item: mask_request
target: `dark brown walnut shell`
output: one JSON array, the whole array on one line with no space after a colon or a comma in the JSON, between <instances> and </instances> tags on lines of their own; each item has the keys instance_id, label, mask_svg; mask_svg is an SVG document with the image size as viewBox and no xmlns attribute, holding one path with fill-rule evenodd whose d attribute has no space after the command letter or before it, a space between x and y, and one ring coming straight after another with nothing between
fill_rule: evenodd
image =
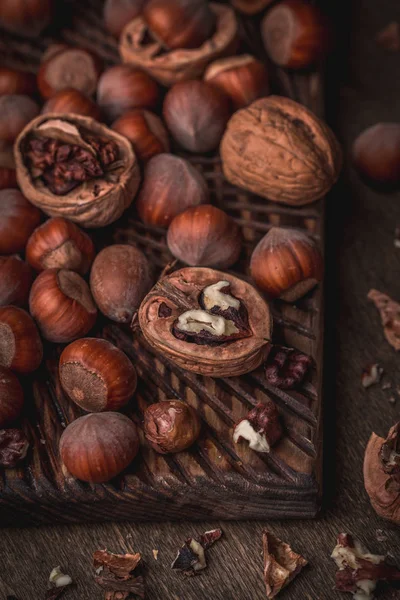
<instances>
[{"instance_id":1,"label":"dark brown walnut shell","mask_svg":"<svg viewBox=\"0 0 400 600\"><path fill-rule=\"evenodd\" d=\"M137 191L140 181L140 170L129 140L91 118L75 114L44 114L31 121L20 134L14 146L14 153L18 183L22 192L31 203L39 207L49 216L61 216L89 228L105 226L117 220L131 203ZM42 177L33 178L26 156L28 142L35 137L49 138L88 150L92 149L81 137L81 131L103 141L116 144L118 153L117 158L103 169L105 173L102 177L94 177L80 184L70 191L61 195L56 195L47 187Z\"/></svg>"},{"instance_id":2,"label":"dark brown walnut shell","mask_svg":"<svg viewBox=\"0 0 400 600\"><path fill-rule=\"evenodd\" d=\"M123 62L133 64L145 70L162 85L170 86L179 81L198 78L202 75L208 64L217 58L231 55L236 47L238 26L235 14L231 7L211 2L210 7L216 14L217 19L215 32L212 37L198 48L190 49L179 49L165 52L161 43L153 40L143 18L139 17L131 21L124 29L121 36L119 49Z\"/></svg>"},{"instance_id":3,"label":"dark brown walnut shell","mask_svg":"<svg viewBox=\"0 0 400 600\"><path fill-rule=\"evenodd\" d=\"M203 375L219 377L237 376L254 370L264 361L267 354L272 327L272 319L268 305L256 290L248 283L232 275L208 268L192 267L177 271L159 281L145 298L139 310L139 323L144 336L152 347L182 368Z\"/></svg>"},{"instance_id":4,"label":"dark brown walnut shell","mask_svg":"<svg viewBox=\"0 0 400 600\"><path fill-rule=\"evenodd\" d=\"M248 107L236 112L229 121L220 148L224 173L229 182L275 202L298 206L308 204L322 197L327 193L338 178L342 163L342 151L335 136L328 126L309 110L291 99L278 96L271 96L256 101Z\"/></svg>"}]
</instances>

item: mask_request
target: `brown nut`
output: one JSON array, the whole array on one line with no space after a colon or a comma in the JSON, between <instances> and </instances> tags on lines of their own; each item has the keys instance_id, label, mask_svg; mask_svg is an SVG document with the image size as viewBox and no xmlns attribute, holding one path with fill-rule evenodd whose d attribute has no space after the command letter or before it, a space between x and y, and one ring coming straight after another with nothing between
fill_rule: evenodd
<instances>
[{"instance_id":1,"label":"brown nut","mask_svg":"<svg viewBox=\"0 0 400 600\"><path fill-rule=\"evenodd\" d=\"M88 235L72 222L60 217L56 217L47 220L46 222L34 230L27 243L26 250L26 260L36 271L40 271L51 268L61 268L73 270L83 275L87 273L94 259L95 253L95 249L92 240Z\"/></svg>"},{"instance_id":2,"label":"brown nut","mask_svg":"<svg viewBox=\"0 0 400 600\"><path fill-rule=\"evenodd\" d=\"M122 33L120 40L120 52L123 62L132 64L145 70L156 80L163 85L170 86L179 81L200 77L209 63L217 58L232 55L236 51L237 42L238 24L234 12L231 7L217 3L210 2L209 6L216 17L215 33L198 48L192 49L183 49L164 51L162 43L157 40L153 39L143 17L138 17L127 24Z\"/></svg>"},{"instance_id":3,"label":"brown nut","mask_svg":"<svg viewBox=\"0 0 400 600\"><path fill-rule=\"evenodd\" d=\"M137 454L139 449L139 438L135 424L126 416L115 412L104 412L96 414L89 414L79 418L69 424L61 436L59 445L61 458L66 468L70 474L78 479L94 483L102 483L108 481L116 476L130 464Z\"/></svg>"},{"instance_id":4,"label":"brown nut","mask_svg":"<svg viewBox=\"0 0 400 600\"><path fill-rule=\"evenodd\" d=\"M36 102L27 96L12 94L0 96L0 143L5 144L12 144L19 134L29 122L37 116L39 112L39 108Z\"/></svg>"},{"instance_id":5,"label":"brown nut","mask_svg":"<svg viewBox=\"0 0 400 600\"><path fill-rule=\"evenodd\" d=\"M119 133L129 139L137 156L142 163L146 163L149 159L158 154L162 153L169 152L170 148L168 134L160 118L151 112L143 109L137 109L126 112L112 124L111 128Z\"/></svg>"},{"instance_id":6,"label":"brown nut","mask_svg":"<svg viewBox=\"0 0 400 600\"><path fill-rule=\"evenodd\" d=\"M356 139L353 145L352 152L352 156L353 164L359 174L369 186L380 191L395 191L400 188L400 123L378 123L364 130Z\"/></svg>"},{"instance_id":7,"label":"brown nut","mask_svg":"<svg viewBox=\"0 0 400 600\"><path fill-rule=\"evenodd\" d=\"M196 80L191 80L175 84L166 95L163 106L163 115L166 125L177 142L184 148L192 152L202 153L214 150L220 142L231 113L230 101L224 93L207 83Z\"/></svg>"},{"instance_id":8,"label":"brown nut","mask_svg":"<svg viewBox=\"0 0 400 600\"><path fill-rule=\"evenodd\" d=\"M139 16L146 1L147 0L106 0L103 10L104 23L106 28L114 37L119 38L124 27L133 19Z\"/></svg>"},{"instance_id":9,"label":"brown nut","mask_svg":"<svg viewBox=\"0 0 400 600\"><path fill-rule=\"evenodd\" d=\"M224 92L230 99L235 110L248 106L254 101L269 94L269 87L268 74L264 64L255 58L249 55L239 55L241 56L230 57L217 60L209 65L204 75L204 80Z\"/></svg>"},{"instance_id":10,"label":"brown nut","mask_svg":"<svg viewBox=\"0 0 400 600\"><path fill-rule=\"evenodd\" d=\"M265 378L268 383L280 389L292 389L298 387L303 381L314 362L311 357L293 348L288 348L283 346L273 345L269 354L265 366Z\"/></svg>"},{"instance_id":11,"label":"brown nut","mask_svg":"<svg viewBox=\"0 0 400 600\"><path fill-rule=\"evenodd\" d=\"M140 108L155 108L159 100L159 88L156 82L144 71L130 65L120 65L122 64L111 67L103 73L98 83L97 96L97 101L105 116L111 121L119 117L127 111L131 109Z\"/></svg>"},{"instance_id":12,"label":"brown nut","mask_svg":"<svg viewBox=\"0 0 400 600\"><path fill-rule=\"evenodd\" d=\"M266 402L259 402L248 414L246 418L240 420L235 426L233 437L234 443L238 443L243 439L249 442L249 447L253 450L262 453L269 453L272 446L276 444L281 438L283 434L279 413L274 403L270 399Z\"/></svg>"},{"instance_id":13,"label":"brown nut","mask_svg":"<svg viewBox=\"0 0 400 600\"><path fill-rule=\"evenodd\" d=\"M242 245L242 236L238 226L225 212L214 206L205 204L188 209L174 218L169 227L167 237L168 248L174 256L183 262L191 266L204 266L218 268L227 268L233 265L238 259Z\"/></svg>"},{"instance_id":14,"label":"brown nut","mask_svg":"<svg viewBox=\"0 0 400 600\"><path fill-rule=\"evenodd\" d=\"M88 286L81 276L72 271L64 269L48 269L39 274L31 289L29 301L30 313L36 321L44 338L52 342L65 343L86 335L94 325L97 317L97 310Z\"/></svg>"},{"instance_id":15,"label":"brown nut","mask_svg":"<svg viewBox=\"0 0 400 600\"><path fill-rule=\"evenodd\" d=\"M5 189L12 188L17 188L16 172L14 168L0 167L0 191ZM1 205L0 207L0 213L1 211Z\"/></svg>"},{"instance_id":16,"label":"brown nut","mask_svg":"<svg viewBox=\"0 0 400 600\"><path fill-rule=\"evenodd\" d=\"M0 468L13 468L17 466L19 462L25 458L29 447L29 443L23 431L19 429L11 428L9 429L0 429Z\"/></svg>"},{"instance_id":17,"label":"brown nut","mask_svg":"<svg viewBox=\"0 0 400 600\"><path fill-rule=\"evenodd\" d=\"M137 160L127 139L91 118L78 115L65 115L50 114L40 116L29 124L21 133L15 145L14 150L18 182L22 191L29 200L50 216L59 216L67 218L86 227L100 227L111 223L118 219L133 200L140 182L140 174Z\"/></svg>"},{"instance_id":18,"label":"brown nut","mask_svg":"<svg viewBox=\"0 0 400 600\"><path fill-rule=\"evenodd\" d=\"M130 323L142 300L152 286L151 267L145 255L136 247L128 245L112 245L103 249L96 257L90 275L90 285L93 296L97 305L103 314L114 321L122 323Z\"/></svg>"},{"instance_id":19,"label":"brown nut","mask_svg":"<svg viewBox=\"0 0 400 600\"><path fill-rule=\"evenodd\" d=\"M48 99L54 96L59 91L69 88L75 89L90 97L94 95L102 68L102 63L98 56L86 49L74 47L65 47L61 46L49 56L46 60L41 63L37 77L37 83L40 93L44 99Z\"/></svg>"},{"instance_id":20,"label":"brown nut","mask_svg":"<svg viewBox=\"0 0 400 600\"><path fill-rule=\"evenodd\" d=\"M60 358L59 367L60 382L67 395L79 406L89 412L116 411L123 407L131 398L136 390L137 378L135 369L131 362L125 354L111 343L103 339L91 338L84 338L75 341L67 346L63 351Z\"/></svg>"},{"instance_id":21,"label":"brown nut","mask_svg":"<svg viewBox=\"0 0 400 600\"><path fill-rule=\"evenodd\" d=\"M99 121L101 116L100 109L90 98L74 88L68 88L59 91L46 102L42 108L41 114L54 113L71 113L91 117Z\"/></svg>"},{"instance_id":22,"label":"brown nut","mask_svg":"<svg viewBox=\"0 0 400 600\"><path fill-rule=\"evenodd\" d=\"M325 19L321 13L318 7L304 0L283 0L268 11L261 24L261 31L265 47L270 58L279 66L292 69L300 69L312 66L324 59L330 46L330 30Z\"/></svg>"},{"instance_id":23,"label":"brown nut","mask_svg":"<svg viewBox=\"0 0 400 600\"><path fill-rule=\"evenodd\" d=\"M326 194L338 178L342 163L342 153L338 142L330 128L309 110L290 99L276 96L256 100L252 105L235 113L229 122L220 147L224 173L229 182L275 202L301 206L317 200Z\"/></svg>"},{"instance_id":24,"label":"brown nut","mask_svg":"<svg viewBox=\"0 0 400 600\"><path fill-rule=\"evenodd\" d=\"M23 408L24 398L23 390L16 376L8 369L0 365L0 429L8 425L18 418Z\"/></svg>"},{"instance_id":25,"label":"brown nut","mask_svg":"<svg viewBox=\"0 0 400 600\"><path fill-rule=\"evenodd\" d=\"M0 67L0 95L6 95L13 94L30 96L34 94L36 89L36 79L35 74L6 67Z\"/></svg>"},{"instance_id":26,"label":"brown nut","mask_svg":"<svg viewBox=\"0 0 400 600\"><path fill-rule=\"evenodd\" d=\"M24 306L28 304L29 293L33 280L33 272L27 263L21 260L17 254L12 256L0 256L0 306L13 305L20 306Z\"/></svg>"},{"instance_id":27,"label":"brown nut","mask_svg":"<svg viewBox=\"0 0 400 600\"><path fill-rule=\"evenodd\" d=\"M53 0L1 0L0 7L0 22L3 28L24 36L33 37L38 36L41 32L50 22L53 14L54 4Z\"/></svg>"},{"instance_id":28,"label":"brown nut","mask_svg":"<svg viewBox=\"0 0 400 600\"><path fill-rule=\"evenodd\" d=\"M149 225L167 227L175 216L192 206L196 206L209 201L209 194L207 184L201 173L185 159L169 154L160 154L150 159L145 168L143 184L136 202L137 211L142 221Z\"/></svg>"},{"instance_id":29,"label":"brown nut","mask_svg":"<svg viewBox=\"0 0 400 600\"><path fill-rule=\"evenodd\" d=\"M235 376L252 371L262 363L268 352L268 342L271 336L272 321L268 305L251 285L229 274L205 268L192 267L182 269L160 280L144 300L139 311L139 324L146 340L153 348L184 369L197 373L216 377Z\"/></svg>"},{"instance_id":30,"label":"brown nut","mask_svg":"<svg viewBox=\"0 0 400 600\"><path fill-rule=\"evenodd\" d=\"M24 250L28 239L32 232L39 224L41 220L41 213L36 207L29 203L19 190L13 189L0 190L0 254L13 254Z\"/></svg>"},{"instance_id":31,"label":"brown nut","mask_svg":"<svg viewBox=\"0 0 400 600\"><path fill-rule=\"evenodd\" d=\"M36 326L29 314L25 311L19 308L12 306L0 307L0 365L22 374L30 373L36 370L39 366L41 362L43 354L42 343Z\"/></svg>"},{"instance_id":32,"label":"brown nut","mask_svg":"<svg viewBox=\"0 0 400 600\"><path fill-rule=\"evenodd\" d=\"M143 9L143 18L153 37L168 49L191 49L199 47L211 37L215 29L216 19L215 13L211 9L207 0L168 0L148 0Z\"/></svg>"},{"instance_id":33,"label":"brown nut","mask_svg":"<svg viewBox=\"0 0 400 600\"><path fill-rule=\"evenodd\" d=\"M236 9L245 14L252 15L256 14L260 12L265 8L274 2L274 0L231 0L231 3Z\"/></svg>"},{"instance_id":34,"label":"brown nut","mask_svg":"<svg viewBox=\"0 0 400 600\"><path fill-rule=\"evenodd\" d=\"M183 402L174 400L168 400L152 404L145 409L144 416L144 433L147 440L156 452L163 454L180 452L190 447L196 441L199 436L201 427L201 421L196 411L189 405Z\"/></svg>"},{"instance_id":35,"label":"brown nut","mask_svg":"<svg viewBox=\"0 0 400 600\"><path fill-rule=\"evenodd\" d=\"M303 232L292 229L272 228L261 240L253 251L250 264L251 275L258 287L267 292L271 298L279 298L289 302L294 302L310 291L323 278L323 261L320 251L312 238Z\"/></svg>"}]
</instances>

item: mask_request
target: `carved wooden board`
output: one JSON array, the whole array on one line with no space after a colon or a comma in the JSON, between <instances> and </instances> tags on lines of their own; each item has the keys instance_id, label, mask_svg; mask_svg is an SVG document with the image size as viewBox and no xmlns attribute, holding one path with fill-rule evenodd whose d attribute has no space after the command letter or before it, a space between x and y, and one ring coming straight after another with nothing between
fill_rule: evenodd
<instances>
[{"instance_id":1,"label":"carved wooden board","mask_svg":"<svg viewBox=\"0 0 400 600\"><path fill-rule=\"evenodd\" d=\"M133 417L141 431L141 412L149 403L168 398L181 399L196 408L203 420L202 436L189 451L169 456L158 455L142 440L141 452L126 472L108 484L93 485L76 481L64 473L58 453L58 441L64 427L82 413L62 393L57 376L57 359L60 349L47 348L47 360L32 381L27 382L27 408L22 425L31 442L31 449L24 464L19 468L0 473L0 523L11 525L127 519L131 520L289 518L314 517L318 511L321 494L322 444L323 289L319 286L296 306L275 302L272 307L274 318L274 341L300 349L314 358L315 366L308 381L298 391L284 392L270 386L264 378L262 369L238 378L211 379L185 372L149 349L142 337L114 324L100 323L96 332L122 348L136 365L140 378L137 394L126 413ZM234 272L244 277L253 245L273 226L287 226L310 232L324 247L324 201L299 209L281 206L234 188L223 179L219 157L191 157L191 161L203 171L210 187L212 202L232 215L242 228L245 241L242 257ZM250 451L245 444L232 444L232 427L257 402L270 397L276 404L285 424L285 437L267 456ZM111 241L136 244L160 270L171 260L166 244L164 230L144 226L135 217L134 210L129 210L117 224L96 234L96 241L99 247ZM100 2L91 0L74 6L74 20L71 26L57 34L58 39L97 50L108 63L118 60L115 42L102 30ZM291 76L275 70L273 74L275 91L290 96L322 115L321 76L317 74ZM36 69L40 54L53 39L27 41L1 33L0 62L8 65ZM252 52L261 55L255 34L258 20L242 21L242 29L249 39Z\"/></svg>"}]
</instances>

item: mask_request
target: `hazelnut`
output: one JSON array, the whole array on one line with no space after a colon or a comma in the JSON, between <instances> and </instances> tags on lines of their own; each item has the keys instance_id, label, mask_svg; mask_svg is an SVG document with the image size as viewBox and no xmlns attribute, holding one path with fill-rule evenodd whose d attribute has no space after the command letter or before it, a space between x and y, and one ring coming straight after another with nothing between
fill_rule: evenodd
<instances>
[{"instance_id":1,"label":"hazelnut","mask_svg":"<svg viewBox=\"0 0 400 600\"><path fill-rule=\"evenodd\" d=\"M275 0L231 0L232 5L238 10L244 14L253 15L258 13L271 4Z\"/></svg>"},{"instance_id":2,"label":"hazelnut","mask_svg":"<svg viewBox=\"0 0 400 600\"><path fill-rule=\"evenodd\" d=\"M174 217L190 207L209 202L209 194L207 184L202 174L185 159L169 154L160 154L150 159L145 168L143 184L138 196L136 203L138 213L143 222L149 225L167 227Z\"/></svg>"},{"instance_id":3,"label":"hazelnut","mask_svg":"<svg viewBox=\"0 0 400 600\"><path fill-rule=\"evenodd\" d=\"M0 365L22 374L30 373L36 370L42 361L43 351L42 343L36 326L29 314L20 308L12 306L0 307Z\"/></svg>"},{"instance_id":4,"label":"hazelnut","mask_svg":"<svg viewBox=\"0 0 400 600\"><path fill-rule=\"evenodd\" d=\"M29 203L19 190L15 189L6 189L0 191L0 254L13 254L24 250L28 239L32 232L39 224L41 220L41 213L36 207Z\"/></svg>"},{"instance_id":5,"label":"hazelnut","mask_svg":"<svg viewBox=\"0 0 400 600\"><path fill-rule=\"evenodd\" d=\"M394 191L400 188L400 124L396 123L378 123L364 130L356 139L353 145L352 154L353 165L367 184L380 191Z\"/></svg>"},{"instance_id":6,"label":"hazelnut","mask_svg":"<svg viewBox=\"0 0 400 600\"><path fill-rule=\"evenodd\" d=\"M126 355L111 343L103 339L91 338L83 338L73 342L65 348L60 357L59 368L60 381L63 388L72 401L88 412L115 411L120 409L128 402L135 392L137 383L137 377L135 369Z\"/></svg>"},{"instance_id":7,"label":"hazelnut","mask_svg":"<svg viewBox=\"0 0 400 600\"><path fill-rule=\"evenodd\" d=\"M76 225L72 222L60 217L56 217L50 219L34 230L27 243L26 250L26 259L31 266L37 271L53 268L63 268L78 272L82 275L86 274L90 267L94 259L95 251L93 243L90 237Z\"/></svg>"},{"instance_id":8,"label":"hazelnut","mask_svg":"<svg viewBox=\"0 0 400 600\"><path fill-rule=\"evenodd\" d=\"M44 99L48 99L52 97L61 90L73 88L88 96L92 96L96 90L97 84L102 68L101 60L93 53L86 49L74 47L65 47L61 46L58 50L53 52L47 59L41 63L37 77L37 83L40 93Z\"/></svg>"},{"instance_id":9,"label":"hazelnut","mask_svg":"<svg viewBox=\"0 0 400 600\"><path fill-rule=\"evenodd\" d=\"M17 188L16 172L14 168L0 167L0 191L9 188ZM1 213L1 205L0 207L0 215Z\"/></svg>"},{"instance_id":10,"label":"hazelnut","mask_svg":"<svg viewBox=\"0 0 400 600\"><path fill-rule=\"evenodd\" d=\"M135 153L144 164L154 155L170 151L168 134L160 118L156 115L144 109L137 109L126 112L112 124L111 128L127 138L132 144Z\"/></svg>"},{"instance_id":11,"label":"hazelnut","mask_svg":"<svg viewBox=\"0 0 400 600\"><path fill-rule=\"evenodd\" d=\"M24 401L23 389L14 373L8 369L0 366L0 429L8 425L18 418L22 410Z\"/></svg>"},{"instance_id":12,"label":"hazelnut","mask_svg":"<svg viewBox=\"0 0 400 600\"><path fill-rule=\"evenodd\" d=\"M196 441L199 436L201 427L201 421L196 411L189 405L183 402L174 400L168 400L152 404L145 409L144 416L144 432L147 440L156 452L163 454L180 452L190 447Z\"/></svg>"},{"instance_id":13,"label":"hazelnut","mask_svg":"<svg viewBox=\"0 0 400 600\"><path fill-rule=\"evenodd\" d=\"M279 298L288 302L294 302L310 291L323 278L323 261L320 251L312 238L303 232L292 229L278 228L272 228L260 241L252 253L250 265L251 276L259 287L272 298Z\"/></svg>"},{"instance_id":14,"label":"hazelnut","mask_svg":"<svg viewBox=\"0 0 400 600\"><path fill-rule=\"evenodd\" d=\"M28 264L21 260L19 256L15 255L13 256L0 256L0 306L12 305L23 306L28 304L29 293L33 280L33 274L31 269Z\"/></svg>"},{"instance_id":15,"label":"hazelnut","mask_svg":"<svg viewBox=\"0 0 400 600\"><path fill-rule=\"evenodd\" d=\"M236 112L229 121L220 148L223 170L226 179L231 183L270 200L296 206L302 206L323 197L337 180L342 164L342 152L336 137L327 125L308 109L288 98L276 96L270 96L256 101L248 107Z\"/></svg>"},{"instance_id":16,"label":"hazelnut","mask_svg":"<svg viewBox=\"0 0 400 600\"><path fill-rule=\"evenodd\" d=\"M97 310L88 286L81 276L72 271L64 269L48 269L39 274L31 289L29 301L30 313L36 321L44 338L52 342L66 343L87 334L94 325L97 317Z\"/></svg>"},{"instance_id":17,"label":"hazelnut","mask_svg":"<svg viewBox=\"0 0 400 600\"><path fill-rule=\"evenodd\" d=\"M140 15L146 0L106 0L103 10L104 23L106 28L114 37L119 38L125 25Z\"/></svg>"},{"instance_id":18,"label":"hazelnut","mask_svg":"<svg viewBox=\"0 0 400 600\"><path fill-rule=\"evenodd\" d=\"M19 95L9 94L0 96L0 144L12 144L22 130L32 119L38 115L39 111L38 105L30 97L23 95Z\"/></svg>"},{"instance_id":19,"label":"hazelnut","mask_svg":"<svg viewBox=\"0 0 400 600\"><path fill-rule=\"evenodd\" d=\"M168 92L165 98L163 106L163 114L166 125L177 142L184 148L192 152L202 153L214 150L220 142L231 113L229 98L218 89L205 82L196 80L190 80L175 84Z\"/></svg>"},{"instance_id":20,"label":"hazelnut","mask_svg":"<svg viewBox=\"0 0 400 600\"><path fill-rule=\"evenodd\" d=\"M93 296L97 305L103 314L114 321L122 323L130 323L141 302L151 286L152 282L150 265L144 254L134 246L126 245L112 245L103 249L96 257L90 275L90 285Z\"/></svg>"},{"instance_id":21,"label":"hazelnut","mask_svg":"<svg viewBox=\"0 0 400 600\"><path fill-rule=\"evenodd\" d=\"M139 447L139 438L135 424L126 416L115 412L105 412L96 414L89 414L77 419L67 426L60 439L60 453L62 461L70 474L78 479L94 483L102 483L108 481L117 475L129 465L138 453Z\"/></svg>"},{"instance_id":22,"label":"hazelnut","mask_svg":"<svg viewBox=\"0 0 400 600\"><path fill-rule=\"evenodd\" d=\"M36 78L34 74L6 67L0 67L0 95L21 95L19 94L30 96L34 94L36 89Z\"/></svg>"},{"instance_id":23,"label":"hazelnut","mask_svg":"<svg viewBox=\"0 0 400 600\"><path fill-rule=\"evenodd\" d=\"M184 48L188 49L197 48L203 44L214 32L217 18L206 0L168 0L148 0L143 9L143 18L154 38L162 44L166 49L179 49Z\"/></svg>"},{"instance_id":24,"label":"hazelnut","mask_svg":"<svg viewBox=\"0 0 400 600\"><path fill-rule=\"evenodd\" d=\"M115 65L104 72L100 78L97 91L97 101L105 116L111 121L119 117L125 112L131 109L140 108L153 108L157 105L159 98L159 89L157 84L145 71L129 65Z\"/></svg>"},{"instance_id":25,"label":"hazelnut","mask_svg":"<svg viewBox=\"0 0 400 600\"><path fill-rule=\"evenodd\" d=\"M88 97L78 90L72 88L68 88L59 91L46 102L42 108L41 114L52 113L71 113L85 116L89 116L95 119L100 120L101 115L99 107Z\"/></svg>"},{"instance_id":26,"label":"hazelnut","mask_svg":"<svg viewBox=\"0 0 400 600\"><path fill-rule=\"evenodd\" d=\"M227 268L233 265L238 259L241 250L242 240L240 229L234 221L223 211L211 205L201 205L188 209L174 218L168 229L167 241L169 249L174 256L186 264L193 266L206 266L218 268Z\"/></svg>"},{"instance_id":27,"label":"hazelnut","mask_svg":"<svg viewBox=\"0 0 400 600\"><path fill-rule=\"evenodd\" d=\"M226 94L231 100L233 106L236 110L247 106L259 98L269 94L269 88L268 75L264 64L255 58L249 55L242 55L217 60L209 65L204 76L204 80L216 87Z\"/></svg>"},{"instance_id":28,"label":"hazelnut","mask_svg":"<svg viewBox=\"0 0 400 600\"><path fill-rule=\"evenodd\" d=\"M24 36L34 37L39 35L44 28L50 23L53 13L54 4L53 0L1 0L0 5L0 22L3 28Z\"/></svg>"}]
</instances>

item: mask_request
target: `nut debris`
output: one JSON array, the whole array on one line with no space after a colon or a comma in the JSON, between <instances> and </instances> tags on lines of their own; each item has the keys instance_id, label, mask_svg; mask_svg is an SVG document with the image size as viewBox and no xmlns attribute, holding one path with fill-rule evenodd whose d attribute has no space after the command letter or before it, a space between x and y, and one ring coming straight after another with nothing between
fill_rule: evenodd
<instances>
[{"instance_id":1,"label":"nut debris","mask_svg":"<svg viewBox=\"0 0 400 600\"><path fill-rule=\"evenodd\" d=\"M205 551L209 549L215 542L221 538L223 533L221 529L215 529L206 532L200 536L199 540L192 538L188 538L178 552L176 557L171 566L172 569L176 569L181 571L187 576L194 576L200 571L206 568L207 565Z\"/></svg>"},{"instance_id":2,"label":"nut debris","mask_svg":"<svg viewBox=\"0 0 400 600\"><path fill-rule=\"evenodd\" d=\"M264 578L266 586L266 595L269 600L276 597L283 588L287 586L309 562L299 554L293 551L289 544L284 542L268 531L264 529L263 536L264 570Z\"/></svg>"},{"instance_id":3,"label":"nut debris","mask_svg":"<svg viewBox=\"0 0 400 600\"><path fill-rule=\"evenodd\" d=\"M135 572L141 562L141 557L140 553L120 555L111 553L106 550L99 550L94 553L93 558L93 565L96 570L96 574L94 578L97 584L105 590L105 600L127 600L132 595L143 599L145 595L144 580L142 576L135 576Z\"/></svg>"},{"instance_id":4,"label":"nut debris","mask_svg":"<svg viewBox=\"0 0 400 600\"><path fill-rule=\"evenodd\" d=\"M265 403L261 402L249 412L247 418L243 419L236 424L233 435L233 440L236 444L243 439L249 441L249 447L257 452L266 453L270 452L271 447L282 437L282 427L280 421L280 417L275 405L271 400Z\"/></svg>"},{"instance_id":5,"label":"nut debris","mask_svg":"<svg viewBox=\"0 0 400 600\"><path fill-rule=\"evenodd\" d=\"M312 358L305 354L294 349L276 345L272 347L271 351L268 357L265 368L265 375L267 380L270 384L282 389L291 389L301 384L308 372L312 364Z\"/></svg>"},{"instance_id":6,"label":"nut debris","mask_svg":"<svg viewBox=\"0 0 400 600\"><path fill-rule=\"evenodd\" d=\"M23 431L18 429L2 429L0 432L0 467L9 468L14 468L19 462L25 458L29 447L28 441Z\"/></svg>"},{"instance_id":7,"label":"nut debris","mask_svg":"<svg viewBox=\"0 0 400 600\"><path fill-rule=\"evenodd\" d=\"M380 382L383 372L383 368L376 363L370 364L364 367L362 374L361 381L363 388L367 388Z\"/></svg>"},{"instance_id":8,"label":"nut debris","mask_svg":"<svg viewBox=\"0 0 400 600\"><path fill-rule=\"evenodd\" d=\"M49 578L49 582L51 586L46 592L45 599L48 600L55 600L61 596L67 587L73 584L73 580L69 575L62 573L59 566L56 566L51 572Z\"/></svg>"},{"instance_id":9,"label":"nut debris","mask_svg":"<svg viewBox=\"0 0 400 600\"><path fill-rule=\"evenodd\" d=\"M400 350L400 304L394 301L387 295L372 288L369 292L367 297L373 302L380 313L385 336L390 345L397 351Z\"/></svg>"}]
</instances>

